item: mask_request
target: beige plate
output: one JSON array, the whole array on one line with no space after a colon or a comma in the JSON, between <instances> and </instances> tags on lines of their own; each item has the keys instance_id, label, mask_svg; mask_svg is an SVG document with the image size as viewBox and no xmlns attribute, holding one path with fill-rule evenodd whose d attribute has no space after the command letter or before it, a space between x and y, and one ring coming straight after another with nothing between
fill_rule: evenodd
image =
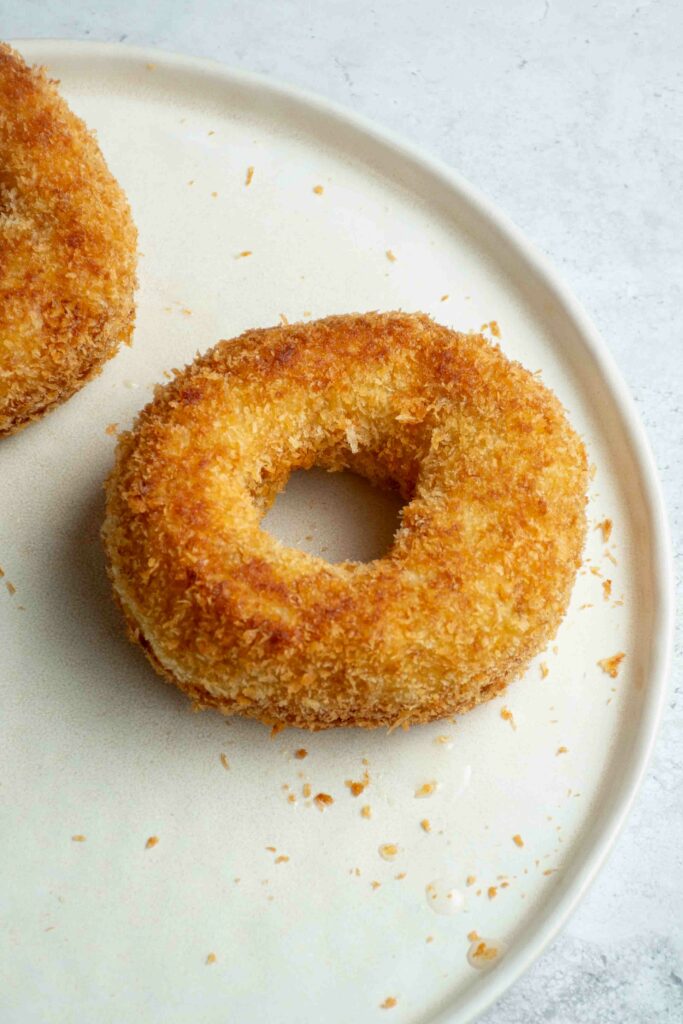
<instances>
[{"instance_id":1,"label":"beige plate","mask_svg":"<svg viewBox=\"0 0 683 1024\"><path fill-rule=\"evenodd\" d=\"M1 564L17 593L1 593L2 687L0 1018L12 1021L278 1024L360 1024L382 1018L381 1003L392 996L394 1024L470 1019L501 993L552 937L598 868L626 813L651 747L662 700L671 621L670 564L658 486L633 407L602 343L578 306L516 231L451 171L353 116L298 92L206 62L106 45L33 41L19 46L30 60L46 63L75 110L96 130L109 165L127 190L140 232L140 292L136 343L107 365L100 378L49 417L1 444ZM398 308L424 310L448 325L467 330L496 320L505 352L541 374L565 403L598 469L591 493L587 562L557 641L503 697L457 721L395 734L342 731L313 736L289 731L273 739L257 724L189 712L185 699L158 679L126 639L105 578L99 535L103 488L115 441L106 426L126 427L164 374L215 342L249 327L345 311ZM269 520L280 536L332 557L375 554L392 512L379 498L372 506L353 483L313 474L290 489ZM466 960L471 930L508 950L491 972L475 971ZM627 655L617 679L609 678L596 663L622 650ZM435 881L440 909L465 901L452 917L435 914L425 889ZM335 799L322 813L303 794L306 785ZM371 784L355 799L344 780L360 780L367 766ZM607 516L615 525L608 544L594 526ZM415 788L434 779L437 793L416 800ZM384 842L400 847L391 863L377 853Z\"/></svg>"}]
</instances>

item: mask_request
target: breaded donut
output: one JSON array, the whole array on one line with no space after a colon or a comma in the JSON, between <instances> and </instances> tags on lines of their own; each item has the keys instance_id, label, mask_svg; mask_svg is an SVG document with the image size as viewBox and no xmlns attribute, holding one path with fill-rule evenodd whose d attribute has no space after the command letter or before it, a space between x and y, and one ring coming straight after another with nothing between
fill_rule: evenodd
<instances>
[{"instance_id":1,"label":"breaded donut","mask_svg":"<svg viewBox=\"0 0 683 1024\"><path fill-rule=\"evenodd\" d=\"M499 693L551 639L565 613L581 554L585 528L586 454L555 396L535 377L479 335L455 333L420 314L392 313L343 316L246 333L232 341L223 341L164 386L119 441L115 466L107 482L107 509L103 532L111 579L133 640L141 644L155 668L185 691L196 704L279 724L318 729L341 725L371 727L424 722L469 709ZM392 548L385 557L366 563L331 563L283 545L258 525L293 470L316 464L332 471L350 468L380 485L397 487L406 502Z\"/></svg>"},{"instance_id":2,"label":"breaded donut","mask_svg":"<svg viewBox=\"0 0 683 1024\"><path fill-rule=\"evenodd\" d=\"M107 168L96 141L79 118L72 113L42 69L32 69L8 46L0 43L0 436L11 434L65 400L86 383L116 351L120 341L130 341L133 326L137 235L125 195Z\"/></svg>"}]
</instances>

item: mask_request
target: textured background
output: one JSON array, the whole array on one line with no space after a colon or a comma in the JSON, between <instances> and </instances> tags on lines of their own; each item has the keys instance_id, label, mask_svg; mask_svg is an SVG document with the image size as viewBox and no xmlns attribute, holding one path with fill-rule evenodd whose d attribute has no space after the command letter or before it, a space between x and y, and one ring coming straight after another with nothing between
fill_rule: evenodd
<instances>
[{"instance_id":1,"label":"textured background","mask_svg":"<svg viewBox=\"0 0 683 1024\"><path fill-rule=\"evenodd\" d=\"M683 4L678 0L478 0L364 0L204 0L195 4L173 0L86 3L80 0L0 0L0 35L6 39L35 36L94 39L152 46L213 58L306 87L389 126L454 166L499 205L552 260L596 321L636 399L652 443L666 493L679 569L683 555L683 338ZM683 1021L683 790L682 783L683 650L679 631L670 698L656 753L626 829L602 874L562 935L517 985L482 1019L487 1024L576 1024L660 1024Z\"/></svg>"}]
</instances>

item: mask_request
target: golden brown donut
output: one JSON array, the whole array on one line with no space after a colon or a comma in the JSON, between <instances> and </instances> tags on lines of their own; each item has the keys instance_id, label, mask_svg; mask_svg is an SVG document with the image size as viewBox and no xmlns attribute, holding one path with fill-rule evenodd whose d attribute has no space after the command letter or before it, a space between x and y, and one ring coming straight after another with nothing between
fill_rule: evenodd
<instances>
[{"instance_id":1,"label":"golden brown donut","mask_svg":"<svg viewBox=\"0 0 683 1024\"><path fill-rule=\"evenodd\" d=\"M86 383L116 351L120 341L130 341L133 325L137 235L125 195L107 168L96 141L79 118L72 113L42 69L32 69L8 46L0 43L0 436L11 434L65 400Z\"/></svg>"},{"instance_id":2,"label":"golden brown donut","mask_svg":"<svg viewBox=\"0 0 683 1024\"><path fill-rule=\"evenodd\" d=\"M468 709L500 692L556 632L568 603L583 544L587 475L585 451L553 393L481 336L452 332L421 314L391 313L331 317L317 322L252 331L220 343L162 388L119 442L116 463L107 483L107 511L103 532L111 578L133 640L140 643L156 669L187 692L196 704L268 722L320 729L338 725L379 726L424 722ZM331 563L284 546L259 527L261 518L294 469L316 464L333 471L347 468L400 491L407 502L388 556L368 563Z\"/></svg>"}]
</instances>

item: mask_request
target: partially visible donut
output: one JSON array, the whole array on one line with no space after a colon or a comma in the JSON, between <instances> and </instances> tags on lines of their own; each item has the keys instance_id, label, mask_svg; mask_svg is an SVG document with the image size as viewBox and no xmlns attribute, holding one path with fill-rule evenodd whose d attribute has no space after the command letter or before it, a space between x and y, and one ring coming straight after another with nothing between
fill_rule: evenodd
<instances>
[{"instance_id":1,"label":"partially visible donut","mask_svg":"<svg viewBox=\"0 0 683 1024\"><path fill-rule=\"evenodd\" d=\"M499 693L554 635L568 604L585 534L586 454L555 396L536 378L479 335L454 333L423 315L398 313L335 316L312 323L250 331L233 341L223 341L162 388L119 442L116 463L107 483L107 511L103 532L111 578L133 639L141 644L155 668L187 692L195 703L277 724L319 729L340 725L379 726L423 722L467 710ZM371 562L333 564L283 545L259 527L261 518L294 469L316 464L334 472L348 467L381 485L396 486L407 502L388 556Z\"/></svg>"},{"instance_id":2,"label":"partially visible donut","mask_svg":"<svg viewBox=\"0 0 683 1024\"><path fill-rule=\"evenodd\" d=\"M0 43L0 436L10 434L65 400L86 383L115 352L120 342L130 340L133 327L137 235L125 195L107 168L96 141L79 118L72 113L43 69L32 69L8 46Z\"/></svg>"}]
</instances>

